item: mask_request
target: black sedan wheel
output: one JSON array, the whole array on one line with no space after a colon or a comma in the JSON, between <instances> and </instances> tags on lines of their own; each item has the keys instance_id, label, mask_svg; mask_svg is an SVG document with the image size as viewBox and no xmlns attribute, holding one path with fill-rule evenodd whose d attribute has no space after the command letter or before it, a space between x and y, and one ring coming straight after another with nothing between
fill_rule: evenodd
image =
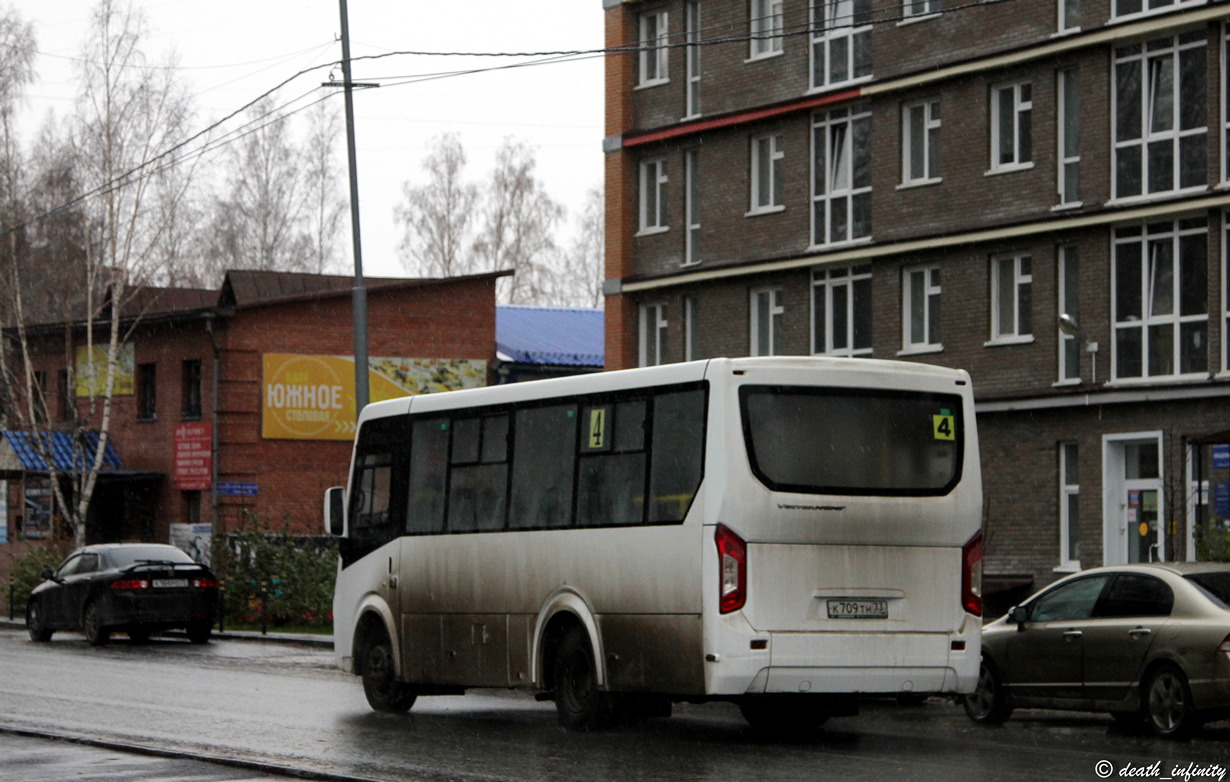
<instances>
[{"instance_id":1,"label":"black sedan wheel","mask_svg":"<svg viewBox=\"0 0 1230 782\"><path fill-rule=\"evenodd\" d=\"M1002 681L998 672L993 664L983 660L980 669L978 682L975 691L961 700L968 717L975 722L981 724L993 725L1002 723L1010 716L1013 710L1007 703Z\"/></svg>"},{"instance_id":2,"label":"black sedan wheel","mask_svg":"<svg viewBox=\"0 0 1230 782\"><path fill-rule=\"evenodd\" d=\"M212 623L202 622L197 622L187 627L187 636L191 643L200 645L208 642L212 634Z\"/></svg>"},{"instance_id":3,"label":"black sedan wheel","mask_svg":"<svg viewBox=\"0 0 1230 782\"><path fill-rule=\"evenodd\" d=\"M1198 730L1202 723L1194 709L1189 686L1183 671L1172 665L1164 665L1153 671L1146 683L1144 691L1144 712L1147 724L1151 731L1160 737L1176 739L1187 739Z\"/></svg>"},{"instance_id":4,"label":"black sedan wheel","mask_svg":"<svg viewBox=\"0 0 1230 782\"><path fill-rule=\"evenodd\" d=\"M31 600L28 604L27 608L26 623L29 636L32 641L37 642L48 642L52 637L53 631L46 626L43 619L42 609L37 600Z\"/></svg>"},{"instance_id":5,"label":"black sedan wheel","mask_svg":"<svg viewBox=\"0 0 1230 782\"><path fill-rule=\"evenodd\" d=\"M101 646L107 644L110 638L110 630L104 626L101 606L97 600L86 607L83 619L83 631L88 642L93 646Z\"/></svg>"}]
</instances>

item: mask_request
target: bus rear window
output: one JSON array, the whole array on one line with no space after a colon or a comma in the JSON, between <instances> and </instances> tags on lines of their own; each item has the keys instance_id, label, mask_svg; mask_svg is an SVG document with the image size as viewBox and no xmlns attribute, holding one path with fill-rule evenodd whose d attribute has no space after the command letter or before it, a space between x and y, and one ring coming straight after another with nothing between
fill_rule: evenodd
<instances>
[{"instance_id":1,"label":"bus rear window","mask_svg":"<svg viewBox=\"0 0 1230 782\"><path fill-rule=\"evenodd\" d=\"M780 386L744 386L739 392L745 440L752 469L760 481L772 490L808 493L904 496L930 496L947 494L961 478L963 443L962 399L956 395L868 389Z\"/></svg>"}]
</instances>

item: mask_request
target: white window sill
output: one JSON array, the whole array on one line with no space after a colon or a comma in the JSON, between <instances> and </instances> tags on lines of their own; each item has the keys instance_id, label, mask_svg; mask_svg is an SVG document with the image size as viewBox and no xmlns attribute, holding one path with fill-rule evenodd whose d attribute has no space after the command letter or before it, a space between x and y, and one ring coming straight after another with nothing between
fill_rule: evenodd
<instances>
[{"instance_id":1,"label":"white window sill","mask_svg":"<svg viewBox=\"0 0 1230 782\"><path fill-rule=\"evenodd\" d=\"M861 237L857 239L831 243L827 244L813 244L808 247L807 252L830 252L835 250L872 244L874 239L870 236L866 237Z\"/></svg>"},{"instance_id":2,"label":"white window sill","mask_svg":"<svg viewBox=\"0 0 1230 782\"><path fill-rule=\"evenodd\" d=\"M669 226L663 226L657 227L644 228L637 232L633 237L642 237L655 235L665 233L670 230Z\"/></svg>"},{"instance_id":3,"label":"white window sill","mask_svg":"<svg viewBox=\"0 0 1230 782\"><path fill-rule=\"evenodd\" d=\"M1013 173L1030 170L1036 165L1032 162L1006 165L989 169L983 174L987 177Z\"/></svg>"},{"instance_id":4,"label":"white window sill","mask_svg":"<svg viewBox=\"0 0 1230 782\"><path fill-rule=\"evenodd\" d=\"M638 83L634 88L634 90L642 90L669 84L669 77Z\"/></svg>"},{"instance_id":5,"label":"white window sill","mask_svg":"<svg viewBox=\"0 0 1230 782\"><path fill-rule=\"evenodd\" d=\"M944 181L942 177L923 179L905 181L895 187L899 191L931 186L940 184Z\"/></svg>"},{"instance_id":6,"label":"white window sill","mask_svg":"<svg viewBox=\"0 0 1230 782\"><path fill-rule=\"evenodd\" d=\"M1060 380L1052 384L1052 388L1074 387L1079 386L1083 383L1083 378L1070 378L1066 379Z\"/></svg>"},{"instance_id":7,"label":"white window sill","mask_svg":"<svg viewBox=\"0 0 1230 782\"><path fill-rule=\"evenodd\" d=\"M1196 187L1167 191L1162 191L1140 195L1111 198L1105 202L1105 206L1127 206L1148 204L1166 201L1178 197L1211 191L1210 187L1203 185Z\"/></svg>"},{"instance_id":8,"label":"white window sill","mask_svg":"<svg viewBox=\"0 0 1230 782\"><path fill-rule=\"evenodd\" d=\"M685 122L689 122L701 119L703 115L699 113L690 114L680 118L679 122L683 123Z\"/></svg>"},{"instance_id":9,"label":"white window sill","mask_svg":"<svg viewBox=\"0 0 1230 782\"><path fill-rule=\"evenodd\" d=\"M750 56L744 60L744 64L749 64L784 56L784 49L785 48L757 54L748 55Z\"/></svg>"},{"instance_id":10,"label":"white window sill","mask_svg":"<svg viewBox=\"0 0 1230 782\"><path fill-rule=\"evenodd\" d=\"M929 12L931 13L922 14L905 18L896 22L896 27L901 27L920 23L939 18L943 15L938 12Z\"/></svg>"},{"instance_id":11,"label":"white window sill","mask_svg":"<svg viewBox=\"0 0 1230 782\"><path fill-rule=\"evenodd\" d=\"M1073 202L1063 202L1058 204L1051 208L1051 212L1058 212L1076 210L1084 207L1083 201L1075 201Z\"/></svg>"},{"instance_id":12,"label":"white window sill","mask_svg":"<svg viewBox=\"0 0 1230 782\"><path fill-rule=\"evenodd\" d=\"M1114 378L1106 382L1106 388L1126 388L1153 385L1174 385L1193 384L1211 381L1215 377L1208 373L1193 373L1184 375L1154 376L1135 378Z\"/></svg>"},{"instance_id":13,"label":"white window sill","mask_svg":"<svg viewBox=\"0 0 1230 782\"><path fill-rule=\"evenodd\" d=\"M921 355L938 353L943 351L943 347L941 343L940 345L929 345L909 346L898 351L896 355L900 357L905 356Z\"/></svg>"},{"instance_id":14,"label":"white window sill","mask_svg":"<svg viewBox=\"0 0 1230 782\"><path fill-rule=\"evenodd\" d=\"M984 347L994 347L1014 345L1032 344L1035 340L1033 335L1023 335L1019 336L1007 336L995 338L984 342Z\"/></svg>"},{"instance_id":15,"label":"white window sill","mask_svg":"<svg viewBox=\"0 0 1230 782\"><path fill-rule=\"evenodd\" d=\"M854 86L872 81L875 75L866 75L851 78L843 81L810 86L805 95L809 97L812 96L849 89Z\"/></svg>"},{"instance_id":16,"label":"white window sill","mask_svg":"<svg viewBox=\"0 0 1230 782\"><path fill-rule=\"evenodd\" d=\"M686 268L695 267L701 265L702 261L700 258L695 260L687 260L681 261L680 266Z\"/></svg>"},{"instance_id":17,"label":"white window sill","mask_svg":"<svg viewBox=\"0 0 1230 782\"><path fill-rule=\"evenodd\" d=\"M774 206L756 207L745 213L745 217L755 217L764 215L780 213L785 211L785 205L772 205Z\"/></svg>"},{"instance_id":18,"label":"white window sill","mask_svg":"<svg viewBox=\"0 0 1230 782\"><path fill-rule=\"evenodd\" d=\"M1230 380L1230 369L1225 369L1213 376L1213 380Z\"/></svg>"},{"instance_id":19,"label":"white window sill","mask_svg":"<svg viewBox=\"0 0 1230 782\"><path fill-rule=\"evenodd\" d=\"M1053 39L1066 37L1078 34L1083 30L1080 26L1074 26L1076 27L1064 28L1058 30L1050 36Z\"/></svg>"},{"instance_id":20,"label":"white window sill","mask_svg":"<svg viewBox=\"0 0 1230 782\"><path fill-rule=\"evenodd\" d=\"M1083 569L1078 561L1073 563L1064 563L1054 568L1052 572L1059 574L1070 574L1079 572Z\"/></svg>"}]
</instances>

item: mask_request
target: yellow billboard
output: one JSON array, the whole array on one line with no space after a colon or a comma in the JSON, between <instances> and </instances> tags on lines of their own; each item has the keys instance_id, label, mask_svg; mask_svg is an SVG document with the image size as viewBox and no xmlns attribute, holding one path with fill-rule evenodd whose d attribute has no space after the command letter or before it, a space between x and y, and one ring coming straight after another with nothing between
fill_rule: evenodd
<instances>
[{"instance_id":1,"label":"yellow billboard","mask_svg":"<svg viewBox=\"0 0 1230 782\"><path fill-rule=\"evenodd\" d=\"M269 439L349 440L355 435L354 357L293 354L263 354L262 438ZM387 358L373 357L368 360L369 396L371 402L431 392L478 387L486 384L487 366L486 361L458 359Z\"/></svg>"},{"instance_id":2,"label":"yellow billboard","mask_svg":"<svg viewBox=\"0 0 1230 782\"><path fill-rule=\"evenodd\" d=\"M75 355L75 396L82 397L103 396L106 392L108 357L108 345L94 345L92 351L83 346L77 347ZM134 391L135 365L135 348L132 343L118 345L113 391L113 395L132 395Z\"/></svg>"}]
</instances>

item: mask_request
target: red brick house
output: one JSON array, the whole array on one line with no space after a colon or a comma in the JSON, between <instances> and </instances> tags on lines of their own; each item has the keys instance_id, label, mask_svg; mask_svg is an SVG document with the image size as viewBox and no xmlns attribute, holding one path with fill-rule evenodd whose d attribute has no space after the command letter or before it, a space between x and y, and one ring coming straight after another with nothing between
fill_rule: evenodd
<instances>
[{"instance_id":1,"label":"red brick house","mask_svg":"<svg viewBox=\"0 0 1230 782\"><path fill-rule=\"evenodd\" d=\"M171 525L210 525L217 534L236 530L252 514L271 527L299 534L320 534L323 489L345 481L354 429L351 277L232 270L218 291L146 288L124 303L124 324L132 329L121 357L124 384L114 399L109 437L121 465L101 472L87 533L90 542L133 539L165 542L186 528ZM487 370L495 355L495 284L501 272L446 279L368 279L367 284L371 399L488 383ZM37 376L48 400L49 430L62 429L72 407L85 415L89 392L81 380L84 352L76 353L77 383L68 389L64 324L50 324L29 329ZM19 438L0 437L0 485L7 486L8 541L47 533L31 517L48 474L22 462ZM72 342L83 343L84 325L72 328ZM10 332L7 359L14 359Z\"/></svg>"}]
</instances>

